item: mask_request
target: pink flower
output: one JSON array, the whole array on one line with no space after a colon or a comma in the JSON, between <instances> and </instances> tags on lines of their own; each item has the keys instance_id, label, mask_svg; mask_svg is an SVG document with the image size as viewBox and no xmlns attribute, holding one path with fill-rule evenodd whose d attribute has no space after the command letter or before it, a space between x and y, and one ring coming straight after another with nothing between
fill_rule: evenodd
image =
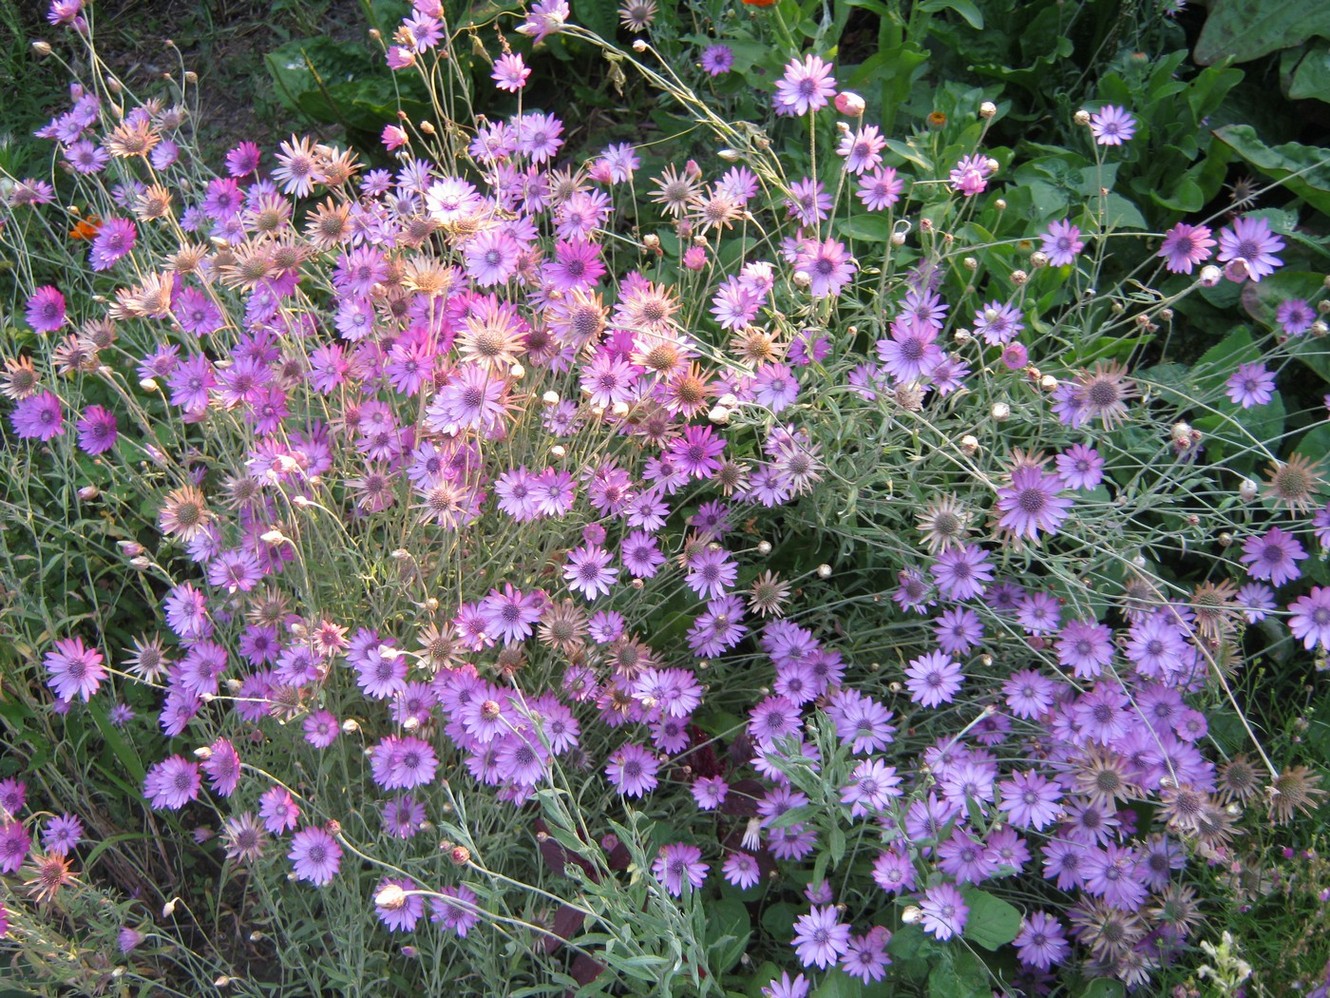
<instances>
[{"instance_id":1,"label":"pink flower","mask_svg":"<svg viewBox=\"0 0 1330 998\"><path fill-rule=\"evenodd\" d=\"M1203 225L1192 225L1180 222L1167 231L1157 255L1165 260L1164 268L1173 273L1192 273L1195 266L1204 262L1209 256L1215 242L1211 237L1211 230Z\"/></svg>"},{"instance_id":2,"label":"pink flower","mask_svg":"<svg viewBox=\"0 0 1330 998\"><path fill-rule=\"evenodd\" d=\"M498 89L510 92L516 92L523 88L531 72L530 68L526 66L520 54L514 53L508 53L501 56L496 60L491 77L495 82Z\"/></svg>"},{"instance_id":3,"label":"pink flower","mask_svg":"<svg viewBox=\"0 0 1330 998\"><path fill-rule=\"evenodd\" d=\"M87 648L80 637L69 639L58 639L55 643L55 650L47 653L44 659L44 664L50 674L47 683L61 700L71 701L78 695L86 702L95 693L106 674L101 653L94 648Z\"/></svg>"},{"instance_id":4,"label":"pink flower","mask_svg":"<svg viewBox=\"0 0 1330 998\"><path fill-rule=\"evenodd\" d=\"M36 290L28 300L27 305L26 319L31 328L39 332L52 332L58 330L65 323L66 311L66 303L63 295L55 286L47 285Z\"/></svg>"},{"instance_id":5,"label":"pink flower","mask_svg":"<svg viewBox=\"0 0 1330 998\"><path fill-rule=\"evenodd\" d=\"M808 54L801 63L796 57L787 64L784 76L777 83L773 101L777 115L801 116L826 106L836 91L835 81L831 74L831 65L815 55Z\"/></svg>"},{"instance_id":6,"label":"pink flower","mask_svg":"<svg viewBox=\"0 0 1330 998\"><path fill-rule=\"evenodd\" d=\"M1120 145L1132 138L1135 132L1136 122L1133 116L1122 108L1114 105L1109 105L1091 115L1090 122L1091 131L1097 143L1101 145Z\"/></svg>"}]
</instances>

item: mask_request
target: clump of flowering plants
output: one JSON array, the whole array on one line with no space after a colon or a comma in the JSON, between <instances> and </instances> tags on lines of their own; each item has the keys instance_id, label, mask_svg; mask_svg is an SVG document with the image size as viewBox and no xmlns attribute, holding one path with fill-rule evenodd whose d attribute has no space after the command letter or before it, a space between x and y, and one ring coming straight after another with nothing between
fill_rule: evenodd
<instances>
[{"instance_id":1,"label":"clump of flowering plants","mask_svg":"<svg viewBox=\"0 0 1330 998\"><path fill-rule=\"evenodd\" d=\"M124 554L121 569L154 610L129 636L111 601L58 619L26 602L27 716L118 746L156 831L209 849L228 897L257 899L244 954L161 932L159 949L198 947L207 957L162 956L192 974L221 960L231 989L282 982L554 994L568 987L715 994L745 978L773 995L847 986L1039 993L1101 977L1142 989L1190 954L1207 905L1194 872L1225 861L1244 821L1288 823L1323 797L1314 770L1274 763L1244 725L1230 680L1262 642L1324 657L1330 638L1323 407L1290 412L1279 391L1290 360L1319 360L1321 287L1273 298L1295 246L1267 215L1181 221L1165 234L1132 230L1112 208L1112 156L1136 134L1133 111L1110 103L1077 115L1096 188L1074 214L1035 219L1006 212L1012 151L984 144L999 108L978 92L947 136L885 135L819 52L793 53L771 92L771 131L724 122L641 42L625 53L571 23L566 3L540 0L509 26L536 45L559 33L608 49L715 137L715 161L669 163L648 174L631 143L574 154L560 118L533 104L523 56L496 30L493 77L504 111L474 116L441 9L421 0L385 46L389 67L430 85L440 119L387 125L381 162L296 134L273 150L242 142L214 169L193 157L181 93L135 101L98 61L86 10L62 0L50 11L92 66L45 129L61 166L52 179L9 177L3 238L21 274L4 354L9 475L78 485L49 501L100 509L78 522ZM27 943L57 930L81 888L77 863L97 859L49 781L39 808L16 777L3 786L0 871ZM1245 324L1188 369L1168 361L1189 300L1240 293ZM107 901L84 921L119 931L127 974L156 915ZM21 539L61 540L22 525L6 531L8 588L23 591ZM1096 287L1116 247L1140 262L1128 281Z\"/></svg>"}]
</instances>

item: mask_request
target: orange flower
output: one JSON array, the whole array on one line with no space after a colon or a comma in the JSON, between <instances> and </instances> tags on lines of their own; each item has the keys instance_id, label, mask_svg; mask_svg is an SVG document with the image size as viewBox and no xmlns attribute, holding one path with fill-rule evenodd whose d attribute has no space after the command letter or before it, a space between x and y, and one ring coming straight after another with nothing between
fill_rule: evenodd
<instances>
[{"instance_id":1,"label":"orange flower","mask_svg":"<svg viewBox=\"0 0 1330 998\"><path fill-rule=\"evenodd\" d=\"M102 223L100 217L96 215L90 215L78 221L69 232L69 239L74 240L91 240L99 233Z\"/></svg>"},{"instance_id":2,"label":"orange flower","mask_svg":"<svg viewBox=\"0 0 1330 998\"><path fill-rule=\"evenodd\" d=\"M772 6L778 1L776 0L742 0L743 3L750 6L764 8Z\"/></svg>"}]
</instances>

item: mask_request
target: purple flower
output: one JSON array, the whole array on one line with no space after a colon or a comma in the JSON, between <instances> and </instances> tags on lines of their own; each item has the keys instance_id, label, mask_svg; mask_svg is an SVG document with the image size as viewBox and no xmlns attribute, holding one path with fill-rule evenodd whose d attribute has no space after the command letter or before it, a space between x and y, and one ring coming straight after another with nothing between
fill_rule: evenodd
<instances>
[{"instance_id":1,"label":"purple flower","mask_svg":"<svg viewBox=\"0 0 1330 998\"><path fill-rule=\"evenodd\" d=\"M841 802L851 805L851 817L858 817L884 810L889 806L890 801L901 796L901 777L897 775L895 767L886 765L878 759L860 761L850 775L850 783L841 789Z\"/></svg>"},{"instance_id":2,"label":"purple flower","mask_svg":"<svg viewBox=\"0 0 1330 998\"><path fill-rule=\"evenodd\" d=\"M1065 938L1063 927L1057 918L1041 911L1033 911L1025 917L1014 943L1018 958L1025 965L1047 971L1051 966L1062 963L1070 953L1070 947Z\"/></svg>"},{"instance_id":3,"label":"purple flower","mask_svg":"<svg viewBox=\"0 0 1330 998\"><path fill-rule=\"evenodd\" d=\"M611 756L610 762L605 771L612 784L626 797L641 797L655 788L657 784L658 763L654 755L642 747L632 744L625 744Z\"/></svg>"},{"instance_id":4,"label":"purple flower","mask_svg":"<svg viewBox=\"0 0 1330 998\"><path fill-rule=\"evenodd\" d=\"M134 249L137 237L136 228L131 220L119 218L112 218L103 223L90 248L90 258L92 270L101 271L109 269L118 261Z\"/></svg>"},{"instance_id":5,"label":"purple flower","mask_svg":"<svg viewBox=\"0 0 1330 998\"><path fill-rule=\"evenodd\" d=\"M1117 146L1131 139L1135 133L1136 123L1134 117L1123 108L1113 105L1108 105L1090 116L1090 127L1097 144Z\"/></svg>"},{"instance_id":6,"label":"purple flower","mask_svg":"<svg viewBox=\"0 0 1330 998\"><path fill-rule=\"evenodd\" d=\"M960 891L953 884L941 883L926 890L920 904L923 929L944 942L962 933L968 916L969 910Z\"/></svg>"},{"instance_id":7,"label":"purple flower","mask_svg":"<svg viewBox=\"0 0 1330 998\"><path fill-rule=\"evenodd\" d=\"M881 889L890 894L895 894L912 889L915 885L915 872L913 864L908 855L902 850L894 846L878 855L873 865L872 878Z\"/></svg>"},{"instance_id":8,"label":"purple flower","mask_svg":"<svg viewBox=\"0 0 1330 998\"><path fill-rule=\"evenodd\" d=\"M944 652L935 651L911 660L905 671L912 701L927 707L933 707L952 700L964 681L964 676L960 665Z\"/></svg>"},{"instance_id":9,"label":"purple flower","mask_svg":"<svg viewBox=\"0 0 1330 998\"><path fill-rule=\"evenodd\" d=\"M833 239L828 239L823 242L807 242L801 250L795 265L798 270L809 274L809 295L816 299L837 296L857 271L857 265L850 257L844 245Z\"/></svg>"},{"instance_id":10,"label":"purple flower","mask_svg":"<svg viewBox=\"0 0 1330 998\"><path fill-rule=\"evenodd\" d=\"M1284 333L1289 336L1300 336L1312 327L1316 319L1316 312L1305 299L1286 299L1276 308L1275 319L1280 325Z\"/></svg>"},{"instance_id":11,"label":"purple flower","mask_svg":"<svg viewBox=\"0 0 1330 998\"><path fill-rule=\"evenodd\" d=\"M1057 784L1051 782L1035 771L1024 772L1018 771L1013 773L1011 779L999 784L1001 795L1000 810L1006 813L1010 822L1019 828L1031 828L1040 831L1057 821L1061 810L1062 793Z\"/></svg>"},{"instance_id":12,"label":"purple flower","mask_svg":"<svg viewBox=\"0 0 1330 998\"><path fill-rule=\"evenodd\" d=\"M69 639L56 639L54 650L47 653L43 662L49 674L47 684L61 700L71 701L77 696L86 702L95 693L107 674L103 666L103 655L94 648L88 648L79 636Z\"/></svg>"},{"instance_id":13,"label":"purple flower","mask_svg":"<svg viewBox=\"0 0 1330 998\"><path fill-rule=\"evenodd\" d=\"M682 896L685 882L694 890L700 889L704 882L709 868L708 864L701 862L701 851L696 847L682 842L662 846L652 868L653 875L658 879L669 893L677 897Z\"/></svg>"},{"instance_id":14,"label":"purple flower","mask_svg":"<svg viewBox=\"0 0 1330 998\"><path fill-rule=\"evenodd\" d=\"M452 930L460 938L465 938L471 929L479 922L480 914L476 905L477 897L471 889L463 884L441 888L439 894L443 896L430 899L431 912L430 921Z\"/></svg>"},{"instance_id":15,"label":"purple flower","mask_svg":"<svg viewBox=\"0 0 1330 998\"><path fill-rule=\"evenodd\" d=\"M1102 482L1103 476L1104 460L1097 450L1085 444L1074 444L1055 458L1056 468L1065 488L1071 489L1092 490Z\"/></svg>"},{"instance_id":16,"label":"purple flower","mask_svg":"<svg viewBox=\"0 0 1330 998\"><path fill-rule=\"evenodd\" d=\"M525 64L520 53L506 53L498 58L495 62L491 77L495 82L497 88L509 92L517 92L523 88L531 71Z\"/></svg>"},{"instance_id":17,"label":"purple flower","mask_svg":"<svg viewBox=\"0 0 1330 998\"><path fill-rule=\"evenodd\" d=\"M27 858L31 845L31 836L22 822L7 820L0 822L0 873L13 873L18 871Z\"/></svg>"},{"instance_id":18,"label":"purple flower","mask_svg":"<svg viewBox=\"0 0 1330 998\"><path fill-rule=\"evenodd\" d=\"M1247 566L1248 572L1253 579L1270 581L1275 588L1300 576L1301 571L1296 562L1306 559L1308 555L1297 538L1275 525L1263 535L1255 535L1245 540L1240 561Z\"/></svg>"},{"instance_id":19,"label":"purple flower","mask_svg":"<svg viewBox=\"0 0 1330 998\"><path fill-rule=\"evenodd\" d=\"M1229 263L1233 279L1241 280L1243 276L1249 277L1254 283L1273 273L1276 268L1282 265L1282 260L1273 254L1283 249L1285 244L1281 237L1271 231L1268 222L1263 218L1245 216L1235 220L1232 225L1220 230L1218 260Z\"/></svg>"},{"instance_id":20,"label":"purple flower","mask_svg":"<svg viewBox=\"0 0 1330 998\"><path fill-rule=\"evenodd\" d=\"M898 178L897 171L890 167L879 167L872 172L861 176L857 185L856 195L868 210L875 211L886 210L899 201L905 183Z\"/></svg>"},{"instance_id":21,"label":"purple flower","mask_svg":"<svg viewBox=\"0 0 1330 998\"><path fill-rule=\"evenodd\" d=\"M612 556L608 550L595 545L583 545L569 552L563 575L570 589L581 594L588 600L593 600L600 595L607 595L617 579L618 569L611 566Z\"/></svg>"},{"instance_id":22,"label":"purple flower","mask_svg":"<svg viewBox=\"0 0 1330 998\"><path fill-rule=\"evenodd\" d=\"M241 762L238 754L229 739L221 738L210 746L210 753L200 766L208 778L210 786L214 793L222 797L230 797L236 789L241 773Z\"/></svg>"},{"instance_id":23,"label":"purple flower","mask_svg":"<svg viewBox=\"0 0 1330 998\"><path fill-rule=\"evenodd\" d=\"M976 312L974 318L974 333L982 335L985 342L990 345L1007 344L1024 328L1020 310L1008 303L1002 303L995 300L989 302Z\"/></svg>"},{"instance_id":24,"label":"purple flower","mask_svg":"<svg viewBox=\"0 0 1330 998\"><path fill-rule=\"evenodd\" d=\"M840 966L845 973L864 982L881 980L886 975L886 967L892 963L886 952L886 948L891 938L891 932L882 926L874 926L864 935L850 937L847 951L842 958Z\"/></svg>"},{"instance_id":25,"label":"purple flower","mask_svg":"<svg viewBox=\"0 0 1330 998\"><path fill-rule=\"evenodd\" d=\"M997 507L1002 513L997 525L1027 539L1036 540L1041 531L1049 535L1056 534L1074 501L1058 494L1063 486L1058 475L1047 472L1037 466L1022 465L1011 472L1012 485L998 490Z\"/></svg>"},{"instance_id":26,"label":"purple flower","mask_svg":"<svg viewBox=\"0 0 1330 998\"><path fill-rule=\"evenodd\" d=\"M818 110L826 105L835 92L836 83L831 74L831 65L813 54L807 54L801 63L796 57L786 65L784 76L776 84L776 91L773 101L777 115L801 116Z\"/></svg>"},{"instance_id":27,"label":"purple flower","mask_svg":"<svg viewBox=\"0 0 1330 998\"><path fill-rule=\"evenodd\" d=\"M117 419L114 413L99 405L87 406L77 425L78 441L80 448L90 455L96 455L106 452L114 447L118 437Z\"/></svg>"},{"instance_id":28,"label":"purple flower","mask_svg":"<svg viewBox=\"0 0 1330 998\"><path fill-rule=\"evenodd\" d=\"M1173 273L1182 273L1191 274L1195 266L1204 262L1209 256L1215 242L1208 227L1179 222L1166 232L1157 255L1165 260L1165 269Z\"/></svg>"},{"instance_id":29,"label":"purple flower","mask_svg":"<svg viewBox=\"0 0 1330 998\"><path fill-rule=\"evenodd\" d=\"M174 755L150 767L144 779L144 794L153 808L179 810L187 803L197 798L201 785L201 776L198 764L179 755Z\"/></svg>"},{"instance_id":30,"label":"purple flower","mask_svg":"<svg viewBox=\"0 0 1330 998\"><path fill-rule=\"evenodd\" d=\"M32 329L39 332L52 332L61 328L66 319L66 303L63 295L55 286L47 285L36 290L28 300L26 318Z\"/></svg>"},{"instance_id":31,"label":"purple flower","mask_svg":"<svg viewBox=\"0 0 1330 998\"><path fill-rule=\"evenodd\" d=\"M76 816L68 814L50 817L43 830L42 835L43 844L47 851L64 857L77 846L83 837L83 826Z\"/></svg>"},{"instance_id":32,"label":"purple flower","mask_svg":"<svg viewBox=\"0 0 1330 998\"><path fill-rule=\"evenodd\" d=\"M1303 642L1306 649L1310 650L1319 644L1323 648L1330 649L1330 587L1314 586L1309 593L1298 598L1288 607L1290 614L1288 621L1289 628L1294 637Z\"/></svg>"},{"instance_id":33,"label":"purple flower","mask_svg":"<svg viewBox=\"0 0 1330 998\"><path fill-rule=\"evenodd\" d=\"M1097 677L1111 662L1114 650L1112 630L1094 620L1072 620L1061 627L1056 644L1059 664L1074 671L1075 677L1081 679Z\"/></svg>"},{"instance_id":34,"label":"purple flower","mask_svg":"<svg viewBox=\"0 0 1330 998\"><path fill-rule=\"evenodd\" d=\"M381 810L381 817L384 830L394 837L405 840L414 836L424 823L426 815L424 806L409 795L384 801Z\"/></svg>"},{"instance_id":35,"label":"purple flower","mask_svg":"<svg viewBox=\"0 0 1330 998\"><path fill-rule=\"evenodd\" d=\"M64 433L63 410L60 400L55 394L49 391L44 391L39 394L30 396L19 401L11 413L11 422L16 436L21 439L36 439L46 442Z\"/></svg>"},{"instance_id":36,"label":"purple flower","mask_svg":"<svg viewBox=\"0 0 1330 998\"><path fill-rule=\"evenodd\" d=\"M791 184L789 189L791 197L784 202L791 218L795 219L803 226L809 228L816 227L818 223L826 219L832 204L831 196L827 194L822 183L814 178L805 178Z\"/></svg>"},{"instance_id":37,"label":"purple flower","mask_svg":"<svg viewBox=\"0 0 1330 998\"><path fill-rule=\"evenodd\" d=\"M342 856L342 849L330 833L320 827L313 826L302 829L293 836L288 858L292 863L296 879L307 881L318 888L330 883L338 873Z\"/></svg>"},{"instance_id":38,"label":"purple flower","mask_svg":"<svg viewBox=\"0 0 1330 998\"><path fill-rule=\"evenodd\" d=\"M700 61L703 69L712 77L716 77L726 74L734 67L734 52L728 45L716 44L708 47L701 53Z\"/></svg>"},{"instance_id":39,"label":"purple flower","mask_svg":"<svg viewBox=\"0 0 1330 998\"><path fill-rule=\"evenodd\" d=\"M813 906L810 911L797 919L794 926L795 934L792 943L803 966L816 966L821 969L833 964L848 950L851 927L839 923L838 911L834 905Z\"/></svg>"},{"instance_id":40,"label":"purple flower","mask_svg":"<svg viewBox=\"0 0 1330 998\"><path fill-rule=\"evenodd\" d=\"M759 863L749 852L732 852L726 859L722 867L722 875L727 882L744 890L755 886L761 879Z\"/></svg>"},{"instance_id":41,"label":"purple flower","mask_svg":"<svg viewBox=\"0 0 1330 998\"><path fill-rule=\"evenodd\" d=\"M277 835L289 829L295 828L299 820L300 814L299 808L291 794L283 787L274 786L260 796L259 814L267 830L272 834Z\"/></svg>"},{"instance_id":42,"label":"purple flower","mask_svg":"<svg viewBox=\"0 0 1330 998\"><path fill-rule=\"evenodd\" d=\"M1062 266L1074 263L1076 257L1084 248L1084 241L1080 238L1081 230L1066 220L1051 222L1045 233L1041 235L1041 250L1048 258L1051 266Z\"/></svg>"},{"instance_id":43,"label":"purple flower","mask_svg":"<svg viewBox=\"0 0 1330 998\"><path fill-rule=\"evenodd\" d=\"M1273 397L1275 386L1275 377L1262 362L1240 364L1234 373L1226 382L1227 395L1230 401L1246 409L1269 403Z\"/></svg>"},{"instance_id":44,"label":"purple flower","mask_svg":"<svg viewBox=\"0 0 1330 998\"><path fill-rule=\"evenodd\" d=\"M982 594L993 577L993 568L988 562L988 553L981 546L972 544L960 549L950 549L939 554L931 568L931 572L941 593L954 600L963 600Z\"/></svg>"},{"instance_id":45,"label":"purple flower","mask_svg":"<svg viewBox=\"0 0 1330 998\"><path fill-rule=\"evenodd\" d=\"M764 998L807 998L809 991L809 984L803 974L799 974L792 981L787 971L783 971L779 979L774 978L760 990Z\"/></svg>"}]
</instances>

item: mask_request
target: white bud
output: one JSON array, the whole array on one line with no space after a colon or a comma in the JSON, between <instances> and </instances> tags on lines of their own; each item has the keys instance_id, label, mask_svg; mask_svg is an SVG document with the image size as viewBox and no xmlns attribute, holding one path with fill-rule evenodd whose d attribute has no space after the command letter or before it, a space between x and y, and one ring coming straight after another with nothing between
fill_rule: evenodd
<instances>
[{"instance_id":1,"label":"white bud","mask_svg":"<svg viewBox=\"0 0 1330 998\"><path fill-rule=\"evenodd\" d=\"M1040 387L1046 391L1051 391L1057 388L1058 384L1057 378L1051 375L1043 375L1040 379Z\"/></svg>"},{"instance_id":2,"label":"white bud","mask_svg":"<svg viewBox=\"0 0 1330 998\"><path fill-rule=\"evenodd\" d=\"M510 376L515 380L521 380L525 374L525 368L519 363L514 362L509 369Z\"/></svg>"},{"instance_id":3,"label":"white bud","mask_svg":"<svg viewBox=\"0 0 1330 998\"><path fill-rule=\"evenodd\" d=\"M830 565L824 563L817 567L816 572L819 578L826 579L830 577L832 573L832 570Z\"/></svg>"},{"instance_id":4,"label":"white bud","mask_svg":"<svg viewBox=\"0 0 1330 998\"><path fill-rule=\"evenodd\" d=\"M767 555L772 551L772 546L770 542L765 540L763 540L758 543L757 548L758 553L762 555Z\"/></svg>"},{"instance_id":5,"label":"white bud","mask_svg":"<svg viewBox=\"0 0 1330 998\"><path fill-rule=\"evenodd\" d=\"M1238 492L1241 499L1245 502L1251 502L1257 497L1259 489L1259 484L1249 478L1244 478L1239 485Z\"/></svg>"},{"instance_id":6,"label":"white bud","mask_svg":"<svg viewBox=\"0 0 1330 998\"><path fill-rule=\"evenodd\" d=\"M711 422L722 425L728 423L731 414L729 409L720 405L716 405L708 412L708 417Z\"/></svg>"},{"instance_id":7,"label":"white bud","mask_svg":"<svg viewBox=\"0 0 1330 998\"><path fill-rule=\"evenodd\" d=\"M1089 125L1091 116L1089 110L1081 109L1076 112L1073 119L1075 124L1083 127Z\"/></svg>"},{"instance_id":8,"label":"white bud","mask_svg":"<svg viewBox=\"0 0 1330 998\"><path fill-rule=\"evenodd\" d=\"M348 719L342 722L341 729L344 734L352 734L360 730L360 726L355 719L348 718Z\"/></svg>"},{"instance_id":9,"label":"white bud","mask_svg":"<svg viewBox=\"0 0 1330 998\"><path fill-rule=\"evenodd\" d=\"M1209 288L1217 285L1222 277L1222 272L1218 267L1211 265L1206 265L1200 272L1198 280L1201 286Z\"/></svg>"},{"instance_id":10,"label":"white bud","mask_svg":"<svg viewBox=\"0 0 1330 998\"><path fill-rule=\"evenodd\" d=\"M374 903L379 907L391 910L398 910L406 904L407 896L403 888L395 884L389 884L379 891L374 898Z\"/></svg>"},{"instance_id":11,"label":"white bud","mask_svg":"<svg viewBox=\"0 0 1330 998\"><path fill-rule=\"evenodd\" d=\"M806 271L802 270L794 271L793 278L793 283L798 287L803 288L810 287L812 278L810 274Z\"/></svg>"},{"instance_id":12,"label":"white bud","mask_svg":"<svg viewBox=\"0 0 1330 998\"><path fill-rule=\"evenodd\" d=\"M991 119L996 115L997 111L996 105L990 101L985 101L981 103L979 110L979 116L984 119Z\"/></svg>"},{"instance_id":13,"label":"white bud","mask_svg":"<svg viewBox=\"0 0 1330 998\"><path fill-rule=\"evenodd\" d=\"M910 925L918 923L921 919L923 914L921 908L914 905L909 905L901 913L901 921L905 924Z\"/></svg>"},{"instance_id":14,"label":"white bud","mask_svg":"<svg viewBox=\"0 0 1330 998\"><path fill-rule=\"evenodd\" d=\"M542 396L542 404L548 407L558 406L561 397L555 391L547 391Z\"/></svg>"},{"instance_id":15,"label":"white bud","mask_svg":"<svg viewBox=\"0 0 1330 998\"><path fill-rule=\"evenodd\" d=\"M1004 402L997 402L992 405L990 412L992 417L995 421L1002 422L1009 418L1011 413L1010 406Z\"/></svg>"},{"instance_id":16,"label":"white bud","mask_svg":"<svg viewBox=\"0 0 1330 998\"><path fill-rule=\"evenodd\" d=\"M718 151L717 156L723 161L731 163L736 162L740 159L741 154L733 149L725 148Z\"/></svg>"},{"instance_id":17,"label":"white bud","mask_svg":"<svg viewBox=\"0 0 1330 998\"><path fill-rule=\"evenodd\" d=\"M159 390L159 386L156 380L150 377L140 380L139 385L142 390L146 392L155 392Z\"/></svg>"}]
</instances>

